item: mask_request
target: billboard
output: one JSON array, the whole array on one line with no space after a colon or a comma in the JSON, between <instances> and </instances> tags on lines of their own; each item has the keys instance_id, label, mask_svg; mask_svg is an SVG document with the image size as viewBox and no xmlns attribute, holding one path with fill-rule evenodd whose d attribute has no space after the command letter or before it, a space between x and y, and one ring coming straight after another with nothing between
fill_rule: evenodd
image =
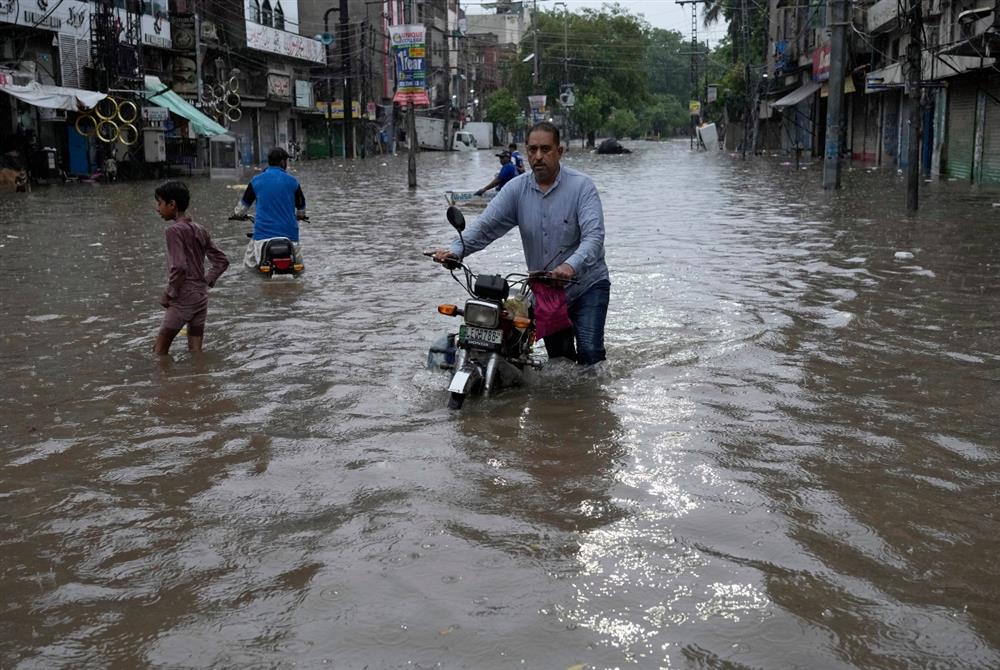
<instances>
[{"instance_id":1,"label":"billboard","mask_svg":"<svg viewBox=\"0 0 1000 670\"><path fill-rule=\"evenodd\" d=\"M390 40L395 57L396 77L396 91L393 100L401 104L430 105L426 90L426 60L425 29L424 25L398 25L389 27Z\"/></svg>"}]
</instances>

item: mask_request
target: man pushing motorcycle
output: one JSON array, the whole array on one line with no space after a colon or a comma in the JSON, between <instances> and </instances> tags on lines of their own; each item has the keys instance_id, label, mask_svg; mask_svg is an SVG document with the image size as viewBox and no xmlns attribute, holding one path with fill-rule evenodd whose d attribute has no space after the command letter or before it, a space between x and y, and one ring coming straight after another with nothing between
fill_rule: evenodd
<instances>
[{"instance_id":1,"label":"man pushing motorcycle","mask_svg":"<svg viewBox=\"0 0 1000 670\"><path fill-rule=\"evenodd\" d=\"M457 239L446 249L433 251L434 260L440 262L479 251L515 227L519 229L528 270L534 273L541 273L566 284L565 294L540 300L540 289L534 288L536 318L552 318L538 311L548 305L567 310L570 327L542 337L550 358L565 357L587 366L605 360L604 331L610 295L609 273L605 262L604 243L605 232L602 206L598 191L589 176L560 164L563 149L558 128L551 123L541 122L531 128L526 145L531 174L511 181L492 200L478 220L464 233L464 245Z\"/></svg>"},{"instance_id":2,"label":"man pushing motorcycle","mask_svg":"<svg viewBox=\"0 0 1000 670\"><path fill-rule=\"evenodd\" d=\"M296 262L301 262L298 220L308 220L304 195L296 178L287 173L289 154L282 147L275 147L268 152L268 168L251 180L234 211L234 218L245 218L250 207L256 205L253 235L245 251L244 264L252 269L259 264L262 246L267 240L275 238L287 238L293 245Z\"/></svg>"}]
</instances>

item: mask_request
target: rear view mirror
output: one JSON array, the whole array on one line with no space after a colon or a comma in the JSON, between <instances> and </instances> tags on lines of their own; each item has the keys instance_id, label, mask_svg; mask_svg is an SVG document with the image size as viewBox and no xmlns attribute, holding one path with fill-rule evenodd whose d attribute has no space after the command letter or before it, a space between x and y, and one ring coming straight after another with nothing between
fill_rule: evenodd
<instances>
[{"instance_id":1,"label":"rear view mirror","mask_svg":"<svg viewBox=\"0 0 1000 670\"><path fill-rule=\"evenodd\" d=\"M450 224L460 233L465 229L466 225L463 213L455 206L453 205L448 207L446 216Z\"/></svg>"}]
</instances>

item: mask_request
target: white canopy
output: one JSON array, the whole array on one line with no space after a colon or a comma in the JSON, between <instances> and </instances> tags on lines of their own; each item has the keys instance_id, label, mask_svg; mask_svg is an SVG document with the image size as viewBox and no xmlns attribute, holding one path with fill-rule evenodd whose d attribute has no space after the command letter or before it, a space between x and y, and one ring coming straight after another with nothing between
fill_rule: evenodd
<instances>
[{"instance_id":1,"label":"white canopy","mask_svg":"<svg viewBox=\"0 0 1000 670\"><path fill-rule=\"evenodd\" d=\"M76 111L93 108L99 101L107 97L108 94L80 89L40 84L35 81L27 85L0 85L0 90L38 107Z\"/></svg>"},{"instance_id":2,"label":"white canopy","mask_svg":"<svg viewBox=\"0 0 1000 670\"><path fill-rule=\"evenodd\" d=\"M821 88L821 83L810 81L776 101L771 103L771 107L780 109L796 105L804 100Z\"/></svg>"}]
</instances>

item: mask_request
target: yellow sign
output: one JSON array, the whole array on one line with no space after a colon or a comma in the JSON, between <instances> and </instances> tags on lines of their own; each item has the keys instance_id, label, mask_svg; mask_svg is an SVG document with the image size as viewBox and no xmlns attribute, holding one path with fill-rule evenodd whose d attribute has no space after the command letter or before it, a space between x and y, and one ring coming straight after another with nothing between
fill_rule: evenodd
<instances>
[{"instance_id":1,"label":"yellow sign","mask_svg":"<svg viewBox=\"0 0 1000 670\"><path fill-rule=\"evenodd\" d=\"M330 113L328 118L335 120L340 120L344 119L344 109L343 100L335 100L330 103ZM352 118L357 119L363 118L374 119L374 114L370 113L362 116L362 114L360 102L356 100L352 102ZM316 109L323 113L324 117L327 117L327 102L316 101Z\"/></svg>"},{"instance_id":2,"label":"yellow sign","mask_svg":"<svg viewBox=\"0 0 1000 670\"><path fill-rule=\"evenodd\" d=\"M700 101L689 101L689 114L692 116L696 116L701 114L701 105Z\"/></svg>"},{"instance_id":3,"label":"yellow sign","mask_svg":"<svg viewBox=\"0 0 1000 670\"><path fill-rule=\"evenodd\" d=\"M410 57L415 58L421 58L425 57L426 50L424 46L420 46L418 47L411 47L408 49Z\"/></svg>"}]
</instances>

